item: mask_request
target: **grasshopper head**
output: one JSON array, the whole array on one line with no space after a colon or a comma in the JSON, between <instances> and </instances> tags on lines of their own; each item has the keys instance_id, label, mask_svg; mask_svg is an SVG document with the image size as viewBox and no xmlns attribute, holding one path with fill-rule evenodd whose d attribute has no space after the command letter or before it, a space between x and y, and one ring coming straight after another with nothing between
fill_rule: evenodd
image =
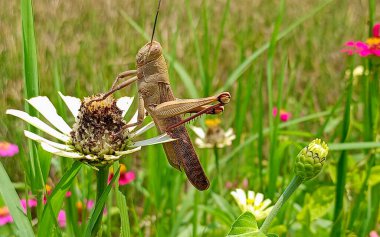
<instances>
[{"instance_id":1,"label":"grasshopper head","mask_svg":"<svg viewBox=\"0 0 380 237\"><path fill-rule=\"evenodd\" d=\"M160 44L156 41L152 41L152 43L150 43L150 42L143 46L138 52L136 57L136 61L138 66L142 66L149 62L150 62L157 59L158 58L162 55L162 48Z\"/></svg>"}]
</instances>

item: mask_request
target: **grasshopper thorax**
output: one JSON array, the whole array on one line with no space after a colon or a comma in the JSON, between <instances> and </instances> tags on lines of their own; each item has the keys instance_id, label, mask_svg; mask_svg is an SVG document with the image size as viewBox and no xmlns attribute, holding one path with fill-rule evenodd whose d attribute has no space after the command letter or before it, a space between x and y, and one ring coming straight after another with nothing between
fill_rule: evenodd
<instances>
[{"instance_id":1,"label":"grasshopper thorax","mask_svg":"<svg viewBox=\"0 0 380 237\"><path fill-rule=\"evenodd\" d=\"M162 48L160 44L156 41L152 41L150 44L150 42L144 45L138 52L136 58L137 66L139 67L143 66L148 63L157 59L161 56L162 56Z\"/></svg>"}]
</instances>

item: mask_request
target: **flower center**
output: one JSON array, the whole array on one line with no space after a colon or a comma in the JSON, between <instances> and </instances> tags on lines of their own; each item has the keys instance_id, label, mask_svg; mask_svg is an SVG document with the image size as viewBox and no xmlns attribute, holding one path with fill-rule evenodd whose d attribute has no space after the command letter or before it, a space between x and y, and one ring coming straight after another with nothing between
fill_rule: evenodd
<instances>
[{"instance_id":1,"label":"flower center","mask_svg":"<svg viewBox=\"0 0 380 237\"><path fill-rule=\"evenodd\" d=\"M9 211L7 207L1 207L0 210L0 217L4 217L9 215Z\"/></svg>"},{"instance_id":2,"label":"flower center","mask_svg":"<svg viewBox=\"0 0 380 237\"><path fill-rule=\"evenodd\" d=\"M0 150L8 150L11 144L7 142L0 142Z\"/></svg>"},{"instance_id":3,"label":"flower center","mask_svg":"<svg viewBox=\"0 0 380 237\"><path fill-rule=\"evenodd\" d=\"M366 41L366 42L368 45L370 49L380 50L380 37L371 37L373 38L368 38Z\"/></svg>"},{"instance_id":4,"label":"flower center","mask_svg":"<svg viewBox=\"0 0 380 237\"><path fill-rule=\"evenodd\" d=\"M221 120L219 119L207 119L206 118L205 123L208 128L214 128L219 126L221 122Z\"/></svg>"},{"instance_id":5,"label":"flower center","mask_svg":"<svg viewBox=\"0 0 380 237\"><path fill-rule=\"evenodd\" d=\"M128 140L128 130L122 127L126 124L122 116L122 111L116 106L116 102L111 96L103 100L90 102L93 98L98 98L98 96L93 96L84 99L79 110L77 120L73 126L73 130L71 134L73 145L80 151L85 154L90 154L95 155L102 159L104 155L111 155L118 151L122 150L125 146Z\"/></svg>"}]
</instances>

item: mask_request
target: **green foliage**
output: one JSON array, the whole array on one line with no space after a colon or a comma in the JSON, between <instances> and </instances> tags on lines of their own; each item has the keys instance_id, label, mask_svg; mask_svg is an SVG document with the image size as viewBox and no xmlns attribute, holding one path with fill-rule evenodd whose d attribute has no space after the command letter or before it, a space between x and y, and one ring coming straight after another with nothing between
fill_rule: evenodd
<instances>
[{"instance_id":1,"label":"green foliage","mask_svg":"<svg viewBox=\"0 0 380 237\"><path fill-rule=\"evenodd\" d=\"M256 220L253 214L249 212L244 212L243 214L239 216L235 222L233 223L230 231L227 236L230 237L265 237L266 235L259 231Z\"/></svg>"}]
</instances>

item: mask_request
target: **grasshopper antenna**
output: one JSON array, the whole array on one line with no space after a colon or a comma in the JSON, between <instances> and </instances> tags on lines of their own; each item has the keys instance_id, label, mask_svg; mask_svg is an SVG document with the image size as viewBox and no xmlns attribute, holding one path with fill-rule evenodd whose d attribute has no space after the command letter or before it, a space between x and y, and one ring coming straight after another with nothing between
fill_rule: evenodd
<instances>
[{"instance_id":1,"label":"grasshopper antenna","mask_svg":"<svg viewBox=\"0 0 380 237\"><path fill-rule=\"evenodd\" d=\"M154 23L153 30L152 34L151 39L150 45L152 45L153 40L155 32L157 21L159 13L160 8L161 0L159 0L157 9Z\"/></svg>"}]
</instances>

